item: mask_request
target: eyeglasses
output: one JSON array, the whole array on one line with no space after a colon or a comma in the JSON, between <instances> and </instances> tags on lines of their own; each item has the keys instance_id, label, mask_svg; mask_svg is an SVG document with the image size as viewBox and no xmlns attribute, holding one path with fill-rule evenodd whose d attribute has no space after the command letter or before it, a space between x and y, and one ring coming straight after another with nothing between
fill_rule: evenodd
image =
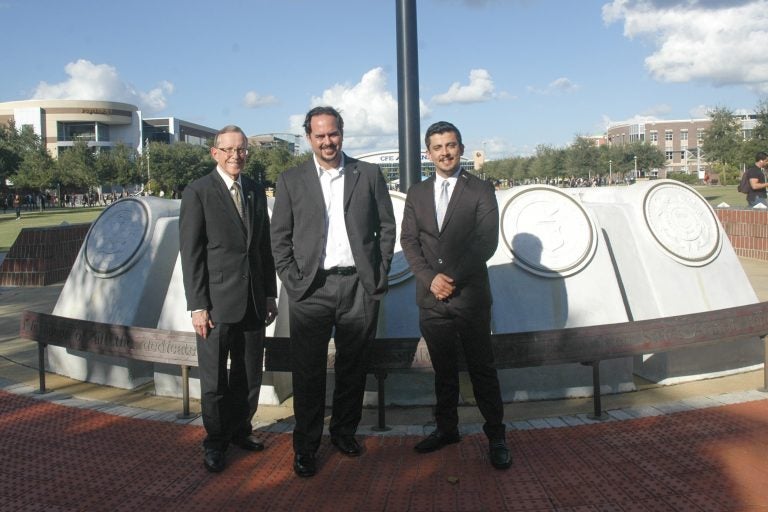
<instances>
[{"instance_id":1,"label":"eyeglasses","mask_svg":"<svg viewBox=\"0 0 768 512\"><path fill-rule=\"evenodd\" d=\"M236 153L240 156L244 156L248 154L248 152L247 148L222 148L216 147L217 150L226 153L227 156L231 156Z\"/></svg>"}]
</instances>

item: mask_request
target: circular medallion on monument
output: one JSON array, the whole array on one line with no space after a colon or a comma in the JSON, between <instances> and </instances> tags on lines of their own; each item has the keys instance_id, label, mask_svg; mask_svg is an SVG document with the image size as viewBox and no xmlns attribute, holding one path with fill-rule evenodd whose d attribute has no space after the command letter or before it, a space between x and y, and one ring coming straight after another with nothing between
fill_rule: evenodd
<instances>
[{"instance_id":1,"label":"circular medallion on monument","mask_svg":"<svg viewBox=\"0 0 768 512\"><path fill-rule=\"evenodd\" d=\"M512 259L514 263L527 271L540 276L556 278L575 274L588 265L597 250L597 229L584 208L573 198L557 188L544 185L535 185L521 188L513 193L501 207L500 222L502 242L506 251Z\"/></svg>"},{"instance_id":2,"label":"circular medallion on monument","mask_svg":"<svg viewBox=\"0 0 768 512\"><path fill-rule=\"evenodd\" d=\"M643 211L648 229L661 250L676 261L689 266L702 266L708 264L717 257L721 250L723 241L715 214L705 199L689 187L676 181L665 180L653 186L645 193Z\"/></svg>"},{"instance_id":3,"label":"circular medallion on monument","mask_svg":"<svg viewBox=\"0 0 768 512\"><path fill-rule=\"evenodd\" d=\"M393 204L396 226L396 240L393 257L388 275L388 283L391 285L399 283L411 277L412 273L403 252L399 241L402 222L403 218L406 195L400 192L394 191L389 192Z\"/></svg>"},{"instance_id":4,"label":"circular medallion on monument","mask_svg":"<svg viewBox=\"0 0 768 512\"><path fill-rule=\"evenodd\" d=\"M99 277L112 277L127 271L137 260L145 246L149 224L149 215L146 207L140 200L129 198L114 203L102 212L89 231L85 243L85 260L88 267Z\"/></svg>"}]
</instances>

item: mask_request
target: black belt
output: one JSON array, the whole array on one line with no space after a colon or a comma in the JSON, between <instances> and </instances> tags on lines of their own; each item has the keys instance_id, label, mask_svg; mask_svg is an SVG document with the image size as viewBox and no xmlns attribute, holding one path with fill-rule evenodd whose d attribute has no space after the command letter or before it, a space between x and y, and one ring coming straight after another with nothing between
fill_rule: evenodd
<instances>
[{"instance_id":1,"label":"black belt","mask_svg":"<svg viewBox=\"0 0 768 512\"><path fill-rule=\"evenodd\" d=\"M320 273L327 275L338 275L347 276L352 275L356 273L356 268L353 266L348 266L344 267L340 266L336 266L326 269L320 269Z\"/></svg>"}]
</instances>

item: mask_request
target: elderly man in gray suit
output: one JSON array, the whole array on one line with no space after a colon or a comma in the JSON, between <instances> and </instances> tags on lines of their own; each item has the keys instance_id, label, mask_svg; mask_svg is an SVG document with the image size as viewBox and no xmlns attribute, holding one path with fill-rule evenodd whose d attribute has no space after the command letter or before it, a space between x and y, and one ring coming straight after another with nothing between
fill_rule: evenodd
<instances>
[{"instance_id":1,"label":"elderly man in gray suit","mask_svg":"<svg viewBox=\"0 0 768 512\"><path fill-rule=\"evenodd\" d=\"M196 335L201 391L201 410L206 431L204 465L210 472L221 472L225 466L225 453L230 443L250 451L263 450L263 443L252 436L251 421L257 409L262 373L264 327L273 321L277 312L275 300L277 290L274 265L270 249L267 203L263 187L241 173L247 159L247 139L240 127L229 125L219 131L210 152L217 165L212 172L188 185L183 193L179 221L180 251L186 300ZM227 367L228 357L232 363Z\"/></svg>"},{"instance_id":2,"label":"elderly man in gray suit","mask_svg":"<svg viewBox=\"0 0 768 512\"><path fill-rule=\"evenodd\" d=\"M378 167L349 157L342 152L343 118L333 107L317 107L307 113L304 123L305 134L313 152L313 159L281 174L277 183L271 225L272 250L278 275L288 298L295 423L293 435L294 458L293 469L298 476L311 477L317 470L315 454L320 444L323 429L328 342L333 335L335 343L335 384L329 429L332 444L342 453L349 456L359 456L361 448L354 436L361 417L369 347L375 335L380 300L387 290L388 274L394 247L396 228L392 204L384 177Z\"/></svg>"}]
</instances>

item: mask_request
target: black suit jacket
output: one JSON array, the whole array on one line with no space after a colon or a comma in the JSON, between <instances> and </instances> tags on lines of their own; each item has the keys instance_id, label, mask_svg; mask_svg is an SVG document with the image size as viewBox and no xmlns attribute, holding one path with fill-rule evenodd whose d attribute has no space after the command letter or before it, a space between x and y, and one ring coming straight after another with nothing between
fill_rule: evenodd
<instances>
[{"instance_id":1,"label":"black suit jacket","mask_svg":"<svg viewBox=\"0 0 768 512\"><path fill-rule=\"evenodd\" d=\"M446 212L442 232L438 229L434 196L435 176L411 186L407 194L400 239L403 252L416 279L416 300L419 307L432 308L438 301L430 291L431 282L438 273L442 273L454 279L456 290L449 300L453 307L468 309L490 307L491 296L486 263L497 249L499 222L498 206L493 185L462 170L459 175Z\"/></svg>"},{"instance_id":2,"label":"black suit jacket","mask_svg":"<svg viewBox=\"0 0 768 512\"><path fill-rule=\"evenodd\" d=\"M306 162L281 174L277 181L271 224L272 249L278 274L290 298L298 301L304 296L315 278L326 242L326 212L321 185L313 158ZM378 300L387 290L388 274L395 244L396 229L392 204L387 186L379 167L344 155L344 208L346 228L359 278L367 293Z\"/></svg>"},{"instance_id":3,"label":"black suit jacket","mask_svg":"<svg viewBox=\"0 0 768 512\"><path fill-rule=\"evenodd\" d=\"M250 289L257 314L262 322L266 317L266 297L277 297L277 292L274 262L270 251L269 220L264 188L251 179L241 174L241 179L246 219L241 222L230 193L216 169L211 173L191 183L183 190L180 214L180 249L187 308L191 310L207 309L213 322L236 323L244 319Z\"/></svg>"}]
</instances>

